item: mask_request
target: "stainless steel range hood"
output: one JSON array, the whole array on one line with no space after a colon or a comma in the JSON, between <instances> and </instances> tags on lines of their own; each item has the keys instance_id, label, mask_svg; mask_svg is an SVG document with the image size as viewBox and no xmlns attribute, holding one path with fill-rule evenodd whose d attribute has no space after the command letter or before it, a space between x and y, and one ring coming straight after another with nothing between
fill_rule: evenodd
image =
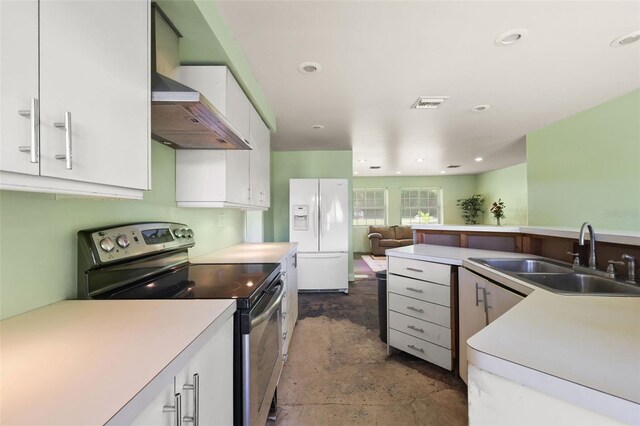
<instances>
[{"instance_id":1,"label":"stainless steel range hood","mask_svg":"<svg viewBox=\"0 0 640 426\"><path fill-rule=\"evenodd\" d=\"M176 149L219 149L250 150L250 145L228 121L223 114L212 105L200 92L157 72L156 31L156 19L164 19L163 23L157 22L163 28L171 28L176 34L171 33L171 37L175 37L175 51L166 55L177 65L179 61L177 53L177 38L181 35L158 6L154 4L154 10L152 21L152 30L151 117L151 134L154 139ZM166 32L161 34L166 38Z\"/></svg>"}]
</instances>

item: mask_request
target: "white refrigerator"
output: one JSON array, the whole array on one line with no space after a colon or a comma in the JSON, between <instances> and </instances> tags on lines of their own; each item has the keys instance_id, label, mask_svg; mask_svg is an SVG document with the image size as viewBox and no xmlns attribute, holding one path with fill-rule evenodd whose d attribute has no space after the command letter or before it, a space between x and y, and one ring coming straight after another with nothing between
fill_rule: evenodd
<instances>
[{"instance_id":1,"label":"white refrigerator","mask_svg":"<svg viewBox=\"0 0 640 426\"><path fill-rule=\"evenodd\" d=\"M349 220L351 219L349 211L349 192L347 179L290 179L290 242L298 242L298 289L304 291L342 291L348 294L348 272Z\"/></svg>"}]
</instances>

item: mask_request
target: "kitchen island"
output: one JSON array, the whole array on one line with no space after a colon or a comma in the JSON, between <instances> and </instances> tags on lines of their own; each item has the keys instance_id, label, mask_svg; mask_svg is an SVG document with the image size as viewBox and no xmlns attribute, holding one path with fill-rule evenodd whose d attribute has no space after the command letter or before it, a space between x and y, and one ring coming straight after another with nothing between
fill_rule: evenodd
<instances>
[{"instance_id":1,"label":"kitchen island","mask_svg":"<svg viewBox=\"0 0 640 426\"><path fill-rule=\"evenodd\" d=\"M570 296L553 293L480 264L467 260L471 258L527 257L531 255L439 246L415 245L386 251L389 256L460 266L526 297L467 341L467 351L469 366L469 410L471 423L492 422L496 424L511 424L526 417L521 414L528 399L543 403L527 394L514 402L500 399L486 400L492 395L498 395L498 388L492 385L494 376L513 384L520 389L533 390L549 398L545 403L568 403L568 414L583 410L581 419L617 421L635 424L640 422L640 297ZM543 413L542 405L531 403L528 414L533 415ZM516 395L513 389L508 389L502 396ZM514 408L510 410L506 406L516 402Z\"/></svg>"}]
</instances>

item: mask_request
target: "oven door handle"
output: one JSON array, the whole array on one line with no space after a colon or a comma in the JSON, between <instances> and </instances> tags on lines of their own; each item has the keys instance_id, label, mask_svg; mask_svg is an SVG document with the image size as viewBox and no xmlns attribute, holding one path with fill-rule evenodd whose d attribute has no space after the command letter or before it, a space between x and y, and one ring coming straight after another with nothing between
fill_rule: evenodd
<instances>
[{"instance_id":1,"label":"oven door handle","mask_svg":"<svg viewBox=\"0 0 640 426\"><path fill-rule=\"evenodd\" d=\"M284 283L281 278L280 283L276 287L281 287L275 294L269 304L263 312L254 317L251 321L251 328L255 327L270 317L273 312L278 309L284 296L285 290Z\"/></svg>"}]
</instances>

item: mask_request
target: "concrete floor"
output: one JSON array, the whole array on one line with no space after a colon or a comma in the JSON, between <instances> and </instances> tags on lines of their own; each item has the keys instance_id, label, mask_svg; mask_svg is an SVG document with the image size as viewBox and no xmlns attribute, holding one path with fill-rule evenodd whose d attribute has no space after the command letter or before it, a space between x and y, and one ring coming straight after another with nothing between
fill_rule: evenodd
<instances>
[{"instance_id":1,"label":"concrete floor","mask_svg":"<svg viewBox=\"0 0 640 426\"><path fill-rule=\"evenodd\" d=\"M399 353L386 357L386 345L379 340L376 280L373 273L361 259L357 258L354 266L356 274L366 274L371 278L351 283L349 295L340 294L300 293L300 313L289 351L289 357L283 371L278 391L278 413L276 421L269 424L302 426L315 425L467 425L466 387L463 382L452 373L407 354Z\"/></svg>"}]
</instances>

